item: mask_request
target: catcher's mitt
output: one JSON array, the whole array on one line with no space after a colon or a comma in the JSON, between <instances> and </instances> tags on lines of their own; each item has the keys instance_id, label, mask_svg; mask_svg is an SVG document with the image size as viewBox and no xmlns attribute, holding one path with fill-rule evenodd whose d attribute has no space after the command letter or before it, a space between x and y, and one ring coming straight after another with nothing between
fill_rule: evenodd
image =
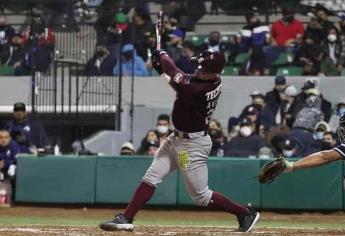
<instances>
[{"instance_id":1,"label":"catcher's mitt","mask_svg":"<svg viewBox=\"0 0 345 236\"><path fill-rule=\"evenodd\" d=\"M286 164L284 158L282 157L280 157L276 159L272 161L271 161L263 166L260 170L258 177L260 182L263 183L269 183L273 182L275 178L279 176L286 168Z\"/></svg>"}]
</instances>

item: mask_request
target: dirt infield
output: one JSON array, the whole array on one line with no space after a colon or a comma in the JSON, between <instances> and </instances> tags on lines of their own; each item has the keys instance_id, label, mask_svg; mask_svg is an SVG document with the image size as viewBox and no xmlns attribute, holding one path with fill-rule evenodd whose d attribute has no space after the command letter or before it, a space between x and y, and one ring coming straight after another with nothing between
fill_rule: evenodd
<instances>
[{"instance_id":1,"label":"dirt infield","mask_svg":"<svg viewBox=\"0 0 345 236\"><path fill-rule=\"evenodd\" d=\"M69 236L86 235L198 235L247 235L235 232L237 225L236 219L225 213L213 211L181 210L144 210L139 213L135 223L136 227L133 232L104 232L98 229L98 223L111 217L122 209L112 209L66 208L24 207L16 207L12 208L0 208L0 236L14 235L18 236L57 235ZM252 233L254 235L345 235L345 213L341 212L335 213L284 213L261 212L262 216L259 223Z\"/></svg>"}]
</instances>

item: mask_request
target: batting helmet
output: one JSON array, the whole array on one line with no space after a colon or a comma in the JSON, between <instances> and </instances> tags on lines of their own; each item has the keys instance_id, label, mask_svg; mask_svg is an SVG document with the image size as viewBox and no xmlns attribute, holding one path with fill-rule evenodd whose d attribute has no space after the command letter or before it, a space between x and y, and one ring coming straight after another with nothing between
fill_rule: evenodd
<instances>
[{"instance_id":1,"label":"batting helmet","mask_svg":"<svg viewBox=\"0 0 345 236\"><path fill-rule=\"evenodd\" d=\"M205 50L199 56L191 58L192 63L200 70L204 72L208 72L212 73L221 74L225 63L225 59L223 54L217 51Z\"/></svg>"},{"instance_id":2,"label":"batting helmet","mask_svg":"<svg viewBox=\"0 0 345 236\"><path fill-rule=\"evenodd\" d=\"M339 123L339 129L338 127L337 132L340 142L345 144L345 113L344 113L340 116Z\"/></svg>"}]
</instances>

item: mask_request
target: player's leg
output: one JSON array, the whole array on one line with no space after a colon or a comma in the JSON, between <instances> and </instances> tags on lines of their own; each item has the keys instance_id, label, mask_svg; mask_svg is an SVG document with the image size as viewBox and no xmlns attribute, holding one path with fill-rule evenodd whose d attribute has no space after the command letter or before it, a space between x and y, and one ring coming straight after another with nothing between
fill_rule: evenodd
<instances>
[{"instance_id":1,"label":"player's leg","mask_svg":"<svg viewBox=\"0 0 345 236\"><path fill-rule=\"evenodd\" d=\"M150 200L154 193L157 186L166 176L177 168L175 161L172 154L170 150L170 145L171 141L169 136L162 144L153 160L151 165L144 176L142 181L136 190L131 200L127 206L123 214L121 213L115 216L115 219L110 221L104 222L100 224L100 228L104 230L110 231L123 230L130 231L134 229L134 225L132 223L134 217L139 210L144 206L146 202Z\"/></svg>"},{"instance_id":2,"label":"player's leg","mask_svg":"<svg viewBox=\"0 0 345 236\"><path fill-rule=\"evenodd\" d=\"M248 208L236 203L219 192L211 191L208 186L208 175L207 160L211 145L211 141L208 135L204 137L182 141L177 147L177 161L179 164L179 168L184 180L188 193L196 204L207 207L217 208L236 215L240 224L239 231L249 232L259 218L259 214L254 209Z\"/></svg>"}]
</instances>

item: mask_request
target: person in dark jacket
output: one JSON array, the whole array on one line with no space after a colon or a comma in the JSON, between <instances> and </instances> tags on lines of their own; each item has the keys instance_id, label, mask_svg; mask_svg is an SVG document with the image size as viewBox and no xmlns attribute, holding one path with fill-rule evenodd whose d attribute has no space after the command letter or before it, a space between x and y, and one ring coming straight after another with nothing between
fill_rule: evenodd
<instances>
[{"instance_id":1,"label":"person in dark jacket","mask_svg":"<svg viewBox=\"0 0 345 236\"><path fill-rule=\"evenodd\" d=\"M15 176L16 165L17 161L16 156L20 152L20 148L18 144L15 141L11 140L10 133L6 130L0 130L0 164L2 161L2 164L0 168L0 180L2 180L7 177L12 178Z\"/></svg>"},{"instance_id":2,"label":"person in dark jacket","mask_svg":"<svg viewBox=\"0 0 345 236\"><path fill-rule=\"evenodd\" d=\"M260 149L265 146L264 139L260 136L254 133L254 124L247 119L243 119L240 123L239 125L240 125L239 135L233 138L224 148L224 155L227 157L244 157L257 156L259 152Z\"/></svg>"},{"instance_id":3,"label":"person in dark jacket","mask_svg":"<svg viewBox=\"0 0 345 236\"><path fill-rule=\"evenodd\" d=\"M184 41L182 45L182 51L181 55L179 59L176 63L176 66L184 72L187 73L191 74L194 73L195 69L190 60L194 55L195 57L194 47L192 43L188 41Z\"/></svg>"},{"instance_id":4,"label":"person in dark jacket","mask_svg":"<svg viewBox=\"0 0 345 236\"><path fill-rule=\"evenodd\" d=\"M13 35L15 34L15 29L10 25L8 23L6 16L2 15L0 15L0 46L2 46L8 43Z\"/></svg>"},{"instance_id":5,"label":"person in dark jacket","mask_svg":"<svg viewBox=\"0 0 345 236\"><path fill-rule=\"evenodd\" d=\"M116 64L116 60L115 58L104 45L101 44L96 46L95 54L94 55L88 62L86 66L85 73L85 75L92 76L112 76L113 74L113 68L114 68Z\"/></svg>"},{"instance_id":6,"label":"person in dark jacket","mask_svg":"<svg viewBox=\"0 0 345 236\"><path fill-rule=\"evenodd\" d=\"M281 106L282 102L280 94L281 93L284 91L287 86L285 77L283 76L277 76L275 79L275 83L274 87L271 91L267 92L265 96L267 105L272 111L274 115L276 115L278 111L280 106Z\"/></svg>"},{"instance_id":7,"label":"person in dark jacket","mask_svg":"<svg viewBox=\"0 0 345 236\"><path fill-rule=\"evenodd\" d=\"M226 49L226 45L222 42L221 41L221 35L219 31L211 31L208 37L208 41L203 44L200 46L200 50L201 52L205 50L209 50L218 51L222 53L224 53Z\"/></svg>"},{"instance_id":8,"label":"person in dark jacket","mask_svg":"<svg viewBox=\"0 0 345 236\"><path fill-rule=\"evenodd\" d=\"M47 137L44 129L41 123L37 118L33 116L29 116L26 111L26 107L24 103L19 102L14 104L13 113L13 119L6 124L6 129L11 133L19 134L18 133L22 134L21 138L25 140L24 144L31 145L35 145L36 148L45 148L47 144Z\"/></svg>"}]
</instances>

